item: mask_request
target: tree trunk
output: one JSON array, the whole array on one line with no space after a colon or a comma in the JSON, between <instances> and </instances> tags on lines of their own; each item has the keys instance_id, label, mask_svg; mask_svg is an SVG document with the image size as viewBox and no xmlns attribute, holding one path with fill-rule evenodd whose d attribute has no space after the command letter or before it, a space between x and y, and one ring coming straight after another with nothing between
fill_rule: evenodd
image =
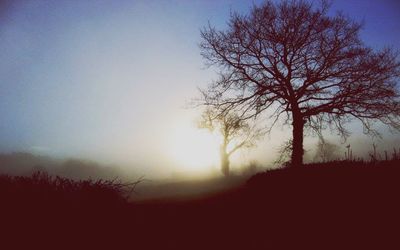
<instances>
[{"instance_id":1,"label":"tree trunk","mask_svg":"<svg viewBox=\"0 0 400 250\"><path fill-rule=\"evenodd\" d=\"M224 175L225 176L229 176L229 167L230 163L229 158L229 154L227 152L227 147L226 145L222 145L220 150L221 164L221 170Z\"/></svg>"},{"instance_id":2,"label":"tree trunk","mask_svg":"<svg viewBox=\"0 0 400 250\"><path fill-rule=\"evenodd\" d=\"M304 152L303 147L303 137L304 121L300 111L298 112L293 112L293 124L292 122L293 128L292 148L291 165L294 166L301 166L303 163L303 156Z\"/></svg>"}]
</instances>

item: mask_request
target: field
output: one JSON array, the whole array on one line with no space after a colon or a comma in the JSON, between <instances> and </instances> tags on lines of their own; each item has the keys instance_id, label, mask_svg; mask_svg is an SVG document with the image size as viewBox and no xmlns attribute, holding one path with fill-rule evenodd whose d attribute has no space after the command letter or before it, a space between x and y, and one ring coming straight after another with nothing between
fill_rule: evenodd
<instances>
[{"instance_id":1,"label":"field","mask_svg":"<svg viewBox=\"0 0 400 250\"><path fill-rule=\"evenodd\" d=\"M169 199L129 201L127 196L136 183L130 185L109 181L72 181L68 179L52 177L38 172L31 177L20 177L0 176L0 191L2 223L2 244L11 244L15 247L24 246L57 249L62 247L95 249L97 247L115 249L315 249L395 249L399 246L400 208L399 195L400 160L367 163L346 161L307 165L301 168L285 168L256 174L242 184L234 185L218 193L181 199ZM181 186L177 183L174 188L189 188L187 183Z\"/></svg>"}]
</instances>

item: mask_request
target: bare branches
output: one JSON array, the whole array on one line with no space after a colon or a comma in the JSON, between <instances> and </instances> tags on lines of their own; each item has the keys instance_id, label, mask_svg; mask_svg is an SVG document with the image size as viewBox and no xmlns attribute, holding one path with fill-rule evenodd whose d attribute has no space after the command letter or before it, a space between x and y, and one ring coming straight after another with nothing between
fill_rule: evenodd
<instances>
[{"instance_id":1,"label":"bare branches","mask_svg":"<svg viewBox=\"0 0 400 250\"><path fill-rule=\"evenodd\" d=\"M307 122L304 127L318 132L326 128L335 129L345 139L349 134L344 126L352 117L360 120L364 127L366 133L376 135L370 120L377 120L395 129L400 129L400 95L397 83L400 78L400 63L398 59L398 53L389 48L377 51L364 45L358 36L362 25L340 13L333 16L326 15L330 5L324 0L318 7L306 1L284 1L277 3L268 0L260 6L255 6L249 15L232 14L226 30L220 31L210 25L201 31L202 41L200 46L203 56L207 62L220 68L220 77L203 92L203 104L214 107L223 114L232 110L241 112L240 117L246 119L257 117L261 113L275 106L279 107L275 113L279 117L283 112L289 117L298 117Z\"/></svg>"},{"instance_id":2,"label":"bare branches","mask_svg":"<svg viewBox=\"0 0 400 250\"><path fill-rule=\"evenodd\" d=\"M225 175L229 175L229 157L241 148L247 148L255 146L256 141L260 139L265 133L265 131L256 127L256 124L250 125L251 124L239 115L231 110L222 112L214 107L207 107L202 114L201 119L198 124L200 128L204 128L217 133L221 136L220 155L221 153L221 165L222 171Z\"/></svg>"}]
</instances>

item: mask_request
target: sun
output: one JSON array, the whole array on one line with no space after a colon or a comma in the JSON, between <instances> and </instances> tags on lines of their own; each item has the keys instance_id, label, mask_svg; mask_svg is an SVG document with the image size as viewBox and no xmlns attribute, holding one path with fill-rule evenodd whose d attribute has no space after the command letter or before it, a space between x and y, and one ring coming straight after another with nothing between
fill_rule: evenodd
<instances>
[{"instance_id":1,"label":"sun","mask_svg":"<svg viewBox=\"0 0 400 250\"><path fill-rule=\"evenodd\" d=\"M197 129L193 124L186 124L182 123L174 127L174 128L170 135L168 146L169 155L171 156L173 160L183 171L192 172L203 173L210 170L210 168L218 164L219 152L219 146L218 139L206 130Z\"/></svg>"}]
</instances>

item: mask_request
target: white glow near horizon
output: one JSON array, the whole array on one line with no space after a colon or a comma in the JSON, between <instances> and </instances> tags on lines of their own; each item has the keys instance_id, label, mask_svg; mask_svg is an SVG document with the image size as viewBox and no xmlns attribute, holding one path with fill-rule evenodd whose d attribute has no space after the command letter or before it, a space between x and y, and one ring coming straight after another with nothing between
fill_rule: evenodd
<instances>
[{"instance_id":1,"label":"white glow near horizon","mask_svg":"<svg viewBox=\"0 0 400 250\"><path fill-rule=\"evenodd\" d=\"M204 130L200 130L189 124L182 122L183 123L178 123L170 135L166 146L168 154L180 167L184 172L191 173L205 173L210 170L211 167L219 166L219 141L216 137Z\"/></svg>"}]
</instances>

